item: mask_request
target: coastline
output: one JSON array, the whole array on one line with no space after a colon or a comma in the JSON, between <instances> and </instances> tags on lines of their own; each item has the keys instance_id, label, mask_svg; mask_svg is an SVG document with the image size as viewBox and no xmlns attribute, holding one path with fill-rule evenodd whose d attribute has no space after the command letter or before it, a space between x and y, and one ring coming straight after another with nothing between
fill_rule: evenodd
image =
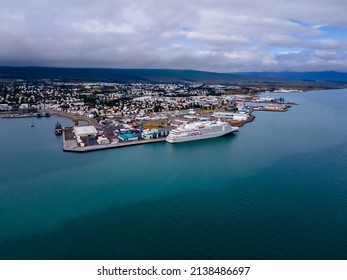
<instances>
[{"instance_id":1,"label":"coastline","mask_svg":"<svg viewBox=\"0 0 347 280\"><path fill-rule=\"evenodd\" d=\"M88 123L88 125L92 125L96 127L96 128L100 128L102 127L98 122L97 120L93 119L83 116L75 115L70 113L64 112L59 111L51 109L43 109L45 110L41 110L41 112L46 113L50 113L50 115L54 115L62 117L64 117L71 120L77 126L79 121L84 121ZM3 118L7 119L16 118L36 118L36 113L18 114L18 111L7 111L5 112L0 112L0 115L3 115Z\"/></svg>"}]
</instances>

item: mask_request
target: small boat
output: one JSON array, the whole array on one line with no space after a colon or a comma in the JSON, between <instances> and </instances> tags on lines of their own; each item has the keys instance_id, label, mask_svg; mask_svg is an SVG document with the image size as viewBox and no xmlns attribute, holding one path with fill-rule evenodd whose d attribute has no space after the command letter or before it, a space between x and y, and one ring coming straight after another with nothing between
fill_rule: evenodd
<instances>
[{"instance_id":1,"label":"small boat","mask_svg":"<svg viewBox=\"0 0 347 280\"><path fill-rule=\"evenodd\" d=\"M54 132L55 130L55 135L61 135L62 133L62 128L61 124L57 121L56 126L55 124L55 129Z\"/></svg>"}]
</instances>

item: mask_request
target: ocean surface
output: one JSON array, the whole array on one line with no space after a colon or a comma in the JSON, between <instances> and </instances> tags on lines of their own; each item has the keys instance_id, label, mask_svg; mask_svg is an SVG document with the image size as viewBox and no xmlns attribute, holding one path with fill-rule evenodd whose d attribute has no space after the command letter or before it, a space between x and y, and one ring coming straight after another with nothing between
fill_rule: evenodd
<instances>
[{"instance_id":1,"label":"ocean surface","mask_svg":"<svg viewBox=\"0 0 347 280\"><path fill-rule=\"evenodd\" d=\"M299 104L284 113L268 112L255 112L256 120L243 126L237 134L220 138L177 144L160 143L79 154L62 152L62 138L53 134L54 124L58 120L64 125L71 125L69 120L55 117L36 119L0 119L0 259L270 259L347 259L347 90L331 90L301 93L271 94ZM35 127L30 127L33 120Z\"/></svg>"}]
</instances>

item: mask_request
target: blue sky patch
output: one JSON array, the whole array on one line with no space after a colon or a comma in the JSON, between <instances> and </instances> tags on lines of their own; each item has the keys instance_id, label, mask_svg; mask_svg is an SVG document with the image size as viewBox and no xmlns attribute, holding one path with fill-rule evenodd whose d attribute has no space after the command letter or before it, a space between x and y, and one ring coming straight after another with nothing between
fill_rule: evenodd
<instances>
[{"instance_id":1,"label":"blue sky patch","mask_svg":"<svg viewBox=\"0 0 347 280\"><path fill-rule=\"evenodd\" d=\"M347 28L343 27L329 25L325 25L318 28L324 33L320 36L318 36L322 39L329 39L342 40L346 40L347 38Z\"/></svg>"}]
</instances>

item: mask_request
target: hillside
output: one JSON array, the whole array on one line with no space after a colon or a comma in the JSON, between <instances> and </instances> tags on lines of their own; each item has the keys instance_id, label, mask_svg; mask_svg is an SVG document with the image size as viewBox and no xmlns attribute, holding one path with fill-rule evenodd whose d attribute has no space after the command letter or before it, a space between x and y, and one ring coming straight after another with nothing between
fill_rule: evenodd
<instances>
[{"instance_id":1,"label":"hillside","mask_svg":"<svg viewBox=\"0 0 347 280\"><path fill-rule=\"evenodd\" d=\"M0 78L35 80L44 79L52 79L64 81L79 81L102 82L132 83L136 82L151 83L185 83L189 82L210 83L233 83L240 80L249 79L248 77L232 74L225 74L208 72L191 70L147 69L99 69L77 68L60 68L38 67L0 67Z\"/></svg>"},{"instance_id":2,"label":"hillside","mask_svg":"<svg viewBox=\"0 0 347 280\"><path fill-rule=\"evenodd\" d=\"M151 69L109 69L87 68L63 68L41 67L0 67L0 79L13 79L38 80L47 79L66 82L104 82L127 83L194 83L217 84L232 84L274 86L303 86L342 87L347 85L347 73L336 72L332 71L318 72L253 72L231 73L220 73L190 70Z\"/></svg>"},{"instance_id":3,"label":"hillside","mask_svg":"<svg viewBox=\"0 0 347 280\"><path fill-rule=\"evenodd\" d=\"M327 83L347 84L347 73L332 71L322 71L320 72L249 72L237 73L235 74L242 75L256 77L263 79L291 80L308 82Z\"/></svg>"}]
</instances>

